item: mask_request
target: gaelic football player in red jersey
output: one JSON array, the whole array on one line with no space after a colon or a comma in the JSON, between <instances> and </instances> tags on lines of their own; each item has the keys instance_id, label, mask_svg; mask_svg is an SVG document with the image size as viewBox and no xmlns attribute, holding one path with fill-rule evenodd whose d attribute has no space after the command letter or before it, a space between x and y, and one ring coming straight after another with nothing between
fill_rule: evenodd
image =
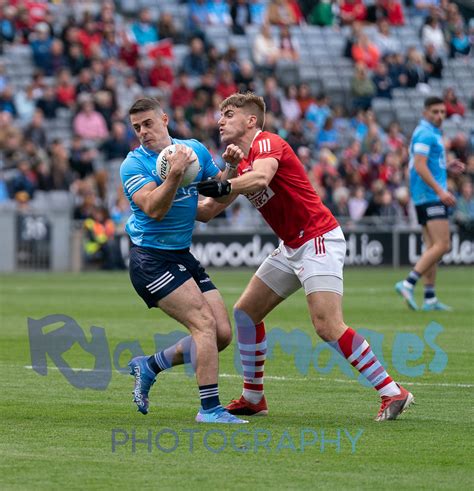
<instances>
[{"instance_id":1,"label":"gaelic football player in red jersey","mask_svg":"<svg viewBox=\"0 0 474 491\"><path fill-rule=\"evenodd\" d=\"M304 288L311 317L316 333L362 373L383 399L376 421L394 419L414 402L413 395L394 381L387 373L364 338L344 323L342 313L343 267L346 250L346 242L340 226L329 210L325 207L309 182L303 166L289 145L278 135L264 131L265 105L263 98L249 93L232 95L222 102L218 124L222 142L228 146L222 156L230 168L237 166L238 176L227 181L209 180L198 184L199 194L209 197L199 203L197 219L205 222L218 214L239 194L244 194L258 210L281 240L279 246L260 266L234 307L237 338L244 374L243 396L227 405L229 412L238 415L266 415L268 411L263 389L264 362L266 357L265 316L284 300L300 288Z\"/></svg>"}]
</instances>

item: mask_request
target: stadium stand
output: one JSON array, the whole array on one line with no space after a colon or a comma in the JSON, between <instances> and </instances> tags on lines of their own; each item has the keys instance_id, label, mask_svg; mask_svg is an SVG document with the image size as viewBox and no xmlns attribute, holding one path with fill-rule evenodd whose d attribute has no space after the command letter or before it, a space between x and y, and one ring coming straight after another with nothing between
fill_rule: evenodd
<instances>
[{"instance_id":1,"label":"stadium stand","mask_svg":"<svg viewBox=\"0 0 474 491\"><path fill-rule=\"evenodd\" d=\"M2 200L13 200L24 209L53 192L69 193L72 213L84 220L93 212L85 203L106 207L120 230L127 216L118 178L121 156L106 153L115 144L111 132L115 122L127 123L127 108L140 94L158 97L172 118L171 133L179 138L193 136L206 143L218 163L222 164L220 143L214 126L224 88L217 85L226 71L240 88L254 87L257 93L264 95L264 81L272 74L278 82L266 126L288 140L297 152L305 155L307 173L330 209L337 213L341 197L370 203L374 188L392 193L396 220L410 220L408 206L396 199L407 186L407 147L410 136L420 117L426 95L445 95L451 88L464 110L451 116L444 125L447 151L468 161L468 179L474 177L474 60L473 56L474 22L461 15L457 3L448 1L425 12L397 1L402 16L389 11L384 0L366 1L366 20L351 20L344 1L332 1L330 16L315 15L311 8L320 2L266 0L217 2L192 0L42 1L15 0L1 3L0 86L0 183ZM382 94L367 92L361 107L351 95L355 73L354 52L367 71L368 83L380 83L373 71L383 61L380 71L391 83ZM78 131L78 114L84 106L93 107L95 122L104 119L106 126L100 139ZM255 61L255 45L266 21L272 21L269 32L277 57L264 63ZM278 109L290 84L297 87L301 116L295 121L285 121ZM223 220L234 228L242 216L242 225L260 223L244 201L238 201ZM117 146L125 151L137 145L129 125ZM203 53L192 59L190 45L193 37L202 40ZM426 57L441 60L441 78L435 77ZM466 176L450 180L451 189L459 193ZM380 41L380 20L387 18L390 25L383 28L389 37ZM394 137L388 130L393 122L400 123L401 133ZM356 215L344 218L355 221L365 218L359 207ZM322 110L315 100L326 100L327 110ZM439 48L428 47L436 37ZM398 54L386 46L400 46ZM150 76L157 59L160 67ZM376 48L366 53L367 42ZM362 39L359 51L353 48ZM377 215L377 206L369 211Z\"/></svg>"}]
</instances>

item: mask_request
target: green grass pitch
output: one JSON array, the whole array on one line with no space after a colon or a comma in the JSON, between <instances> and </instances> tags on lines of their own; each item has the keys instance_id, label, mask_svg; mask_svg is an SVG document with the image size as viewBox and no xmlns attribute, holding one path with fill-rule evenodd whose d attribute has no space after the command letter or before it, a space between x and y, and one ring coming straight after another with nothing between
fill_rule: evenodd
<instances>
[{"instance_id":1,"label":"green grass pitch","mask_svg":"<svg viewBox=\"0 0 474 491\"><path fill-rule=\"evenodd\" d=\"M383 335L383 354L390 374L413 392L418 403L395 422L374 423L379 404L378 394L347 377L338 366L324 374L324 368L330 361L329 352L322 352L317 360L319 370L312 366L319 342L313 333L302 292L297 293L266 318L267 332L277 327L287 332L297 328L312 337L311 366L305 375L296 367L294 354L277 347L266 365L266 395L270 410L269 417L253 419L239 434L236 427L194 424L199 399L195 382L181 367L160 376L150 394L151 408L147 417L137 413L131 395L133 379L114 370L106 390L79 389L72 386L48 358L48 373L46 377L32 371L27 318L38 319L51 314L63 314L74 318L90 338L89 326L104 327L111 356L118 344L136 339L147 354L154 352L154 334L184 329L156 309L149 311L132 289L127 274L21 274L1 276L0 377L0 490L46 489L459 489L473 489L473 335L474 293L473 268L441 268L438 279L438 297L455 308L453 313L410 312L394 292L393 284L407 272L388 269L346 269L344 307L346 324L358 329L369 329ZM251 275L250 271L215 270L209 272L225 298L229 311ZM220 396L224 403L240 394L241 382L234 366L234 344L220 355ZM93 358L76 344L63 357L74 368L93 368ZM402 370L397 362L396 339L418 340L418 347L405 353L413 358ZM444 328L430 345L425 338L425 329L433 320ZM447 354L447 364L442 372L433 360L437 354ZM417 377L405 374L415 366L423 373ZM128 360L129 352L122 353L119 360L122 367ZM151 434L151 452L147 443L139 443ZM113 429L117 446L112 452ZM353 446L348 435L357 440Z\"/></svg>"}]
</instances>

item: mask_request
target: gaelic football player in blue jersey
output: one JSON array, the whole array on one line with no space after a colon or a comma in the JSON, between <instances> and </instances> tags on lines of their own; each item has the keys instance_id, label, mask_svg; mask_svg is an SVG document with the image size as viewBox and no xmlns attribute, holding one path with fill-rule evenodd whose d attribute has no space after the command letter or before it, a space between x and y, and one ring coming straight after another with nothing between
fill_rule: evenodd
<instances>
[{"instance_id":1,"label":"gaelic football player in blue jersey","mask_svg":"<svg viewBox=\"0 0 474 491\"><path fill-rule=\"evenodd\" d=\"M129 363L131 374L135 377L134 400L140 412L147 415L149 403L148 393L158 373L174 365L190 361L195 368L201 401L201 406L195 421L209 423L242 423L247 422L232 415L221 406L218 391L218 350L222 350L230 343L232 335L227 312L221 296L203 268L190 252L191 238L196 215L198 198L196 183L211 177L226 178L234 171L241 158L241 150L230 147L223 155L228 164L224 174L216 166L208 150L196 140L176 140L171 138L167 130L168 118L156 99L144 98L136 101L129 110L130 121L141 145L129 153L122 164L120 171L124 192L131 204L132 214L125 227L132 243L130 255L130 275L133 286L149 308L157 307L187 327L191 334L172 346L151 356L138 356ZM160 151L171 144L177 144L176 152L168 157L170 171L163 181L156 172L156 162ZM181 186L184 173L192 161L193 149L199 160L201 170L190 185Z\"/></svg>"},{"instance_id":2,"label":"gaelic football player in blue jersey","mask_svg":"<svg viewBox=\"0 0 474 491\"><path fill-rule=\"evenodd\" d=\"M438 97L430 97L425 100L424 107L424 117L414 131L409 150L410 193L416 209L418 221L422 227L423 239L426 249L405 280L398 282L395 286L396 291L405 299L409 307L415 310L419 310L414 298L414 289L419 278L423 276L424 288L424 301L422 307L423 311L442 310L452 309L438 300L435 291L435 284L437 264L445 253L451 249L448 216L448 207L454 206L456 202L454 195L447 189L447 163L441 127L446 115L446 108L443 100ZM449 170L455 174L464 171L464 164L456 160L449 165Z\"/></svg>"}]
</instances>

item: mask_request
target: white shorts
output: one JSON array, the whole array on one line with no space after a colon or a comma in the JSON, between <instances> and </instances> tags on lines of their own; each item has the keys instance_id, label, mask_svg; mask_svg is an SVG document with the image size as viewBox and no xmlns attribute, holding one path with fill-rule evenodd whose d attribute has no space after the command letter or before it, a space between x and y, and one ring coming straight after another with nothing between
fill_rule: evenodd
<instances>
[{"instance_id":1,"label":"white shorts","mask_svg":"<svg viewBox=\"0 0 474 491\"><path fill-rule=\"evenodd\" d=\"M346 242L341 228L337 227L323 235L310 240L301 246L295 249L288 247L281 242L278 248L269 256L265 260L255 274L260 279L270 288L282 298L286 298L303 286L305 291L306 295L318 291L329 291L343 295L343 268L346 251Z\"/></svg>"}]
</instances>

